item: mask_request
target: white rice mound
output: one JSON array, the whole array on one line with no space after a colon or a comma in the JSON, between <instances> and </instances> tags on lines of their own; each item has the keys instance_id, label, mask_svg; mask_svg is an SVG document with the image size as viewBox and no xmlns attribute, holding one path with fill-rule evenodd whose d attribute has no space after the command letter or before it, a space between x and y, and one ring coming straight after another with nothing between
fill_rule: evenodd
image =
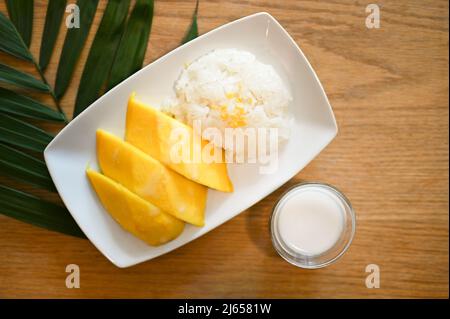
<instances>
[{"instance_id":1,"label":"white rice mound","mask_svg":"<svg viewBox=\"0 0 450 319\"><path fill-rule=\"evenodd\" d=\"M291 95L280 77L271 65L260 63L252 53L235 49L220 49L211 52L199 58L184 68L175 84L176 99L168 99L163 102L162 110L183 122L192 126L194 120L201 120L202 131L209 128L217 128L221 131L224 142L225 128L278 128L278 143L285 141L289 138L292 118L288 110L288 106L292 99ZM245 152L245 145L234 145L232 150L236 155ZM227 148L221 141L215 140L216 146ZM203 134L203 138L210 139L207 135Z\"/></svg>"}]
</instances>

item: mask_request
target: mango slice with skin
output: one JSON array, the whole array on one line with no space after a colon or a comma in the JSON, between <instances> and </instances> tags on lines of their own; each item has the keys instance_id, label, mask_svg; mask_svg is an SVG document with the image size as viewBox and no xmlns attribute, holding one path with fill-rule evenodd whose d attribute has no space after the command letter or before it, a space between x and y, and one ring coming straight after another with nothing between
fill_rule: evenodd
<instances>
[{"instance_id":1,"label":"mango slice with skin","mask_svg":"<svg viewBox=\"0 0 450 319\"><path fill-rule=\"evenodd\" d=\"M171 170L153 158L132 145L113 135L103 130L97 130L97 156L100 167L104 174L126 187L132 192L166 212L182 220L197 226L204 226L204 215L207 193L207 188L188 179Z\"/></svg>"},{"instance_id":2,"label":"mango slice with skin","mask_svg":"<svg viewBox=\"0 0 450 319\"><path fill-rule=\"evenodd\" d=\"M197 162L193 160L194 150L203 150L209 142L199 138L193 139L194 132L192 128L150 106L144 104L136 99L134 93L129 97L126 121L126 135L125 140L185 177L199 183L220 191L229 192L233 192L233 186L228 176L226 163L206 163L201 160L201 156ZM178 128L185 129L189 137L190 158L189 156L187 163L180 161L175 162L171 160L171 149L175 143L169 139L173 130ZM216 149L222 159L224 158L223 149Z\"/></svg>"},{"instance_id":3,"label":"mango slice with skin","mask_svg":"<svg viewBox=\"0 0 450 319\"><path fill-rule=\"evenodd\" d=\"M174 239L180 235L184 228L184 222L164 212L155 206L142 199L111 179L89 168L86 172L89 179L103 206L110 214L124 229L152 246L157 246L168 242Z\"/></svg>"}]
</instances>

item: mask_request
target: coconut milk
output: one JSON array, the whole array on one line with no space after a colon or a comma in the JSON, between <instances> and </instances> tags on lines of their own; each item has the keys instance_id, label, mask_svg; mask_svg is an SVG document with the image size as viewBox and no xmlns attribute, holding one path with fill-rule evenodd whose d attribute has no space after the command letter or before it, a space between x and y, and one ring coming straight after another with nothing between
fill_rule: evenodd
<instances>
[{"instance_id":1,"label":"coconut milk","mask_svg":"<svg viewBox=\"0 0 450 319\"><path fill-rule=\"evenodd\" d=\"M311 256L319 255L327 251L334 246L340 238L344 228L345 216L345 210L340 199L332 191L316 186L312 185L307 187L294 190L287 196L280 206L277 225L279 234L282 241L291 249L297 253L304 255Z\"/></svg>"}]
</instances>

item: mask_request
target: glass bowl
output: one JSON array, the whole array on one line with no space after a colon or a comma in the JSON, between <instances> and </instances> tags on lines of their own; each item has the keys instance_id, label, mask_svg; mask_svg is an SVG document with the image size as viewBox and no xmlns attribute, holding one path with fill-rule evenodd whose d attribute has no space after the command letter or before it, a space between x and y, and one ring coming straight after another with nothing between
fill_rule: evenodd
<instances>
[{"instance_id":1,"label":"glass bowl","mask_svg":"<svg viewBox=\"0 0 450 319\"><path fill-rule=\"evenodd\" d=\"M270 228L272 243L275 249L280 256L290 263L296 266L307 269L315 269L327 266L337 261L348 249L354 237L356 225L356 219L355 214L350 202L343 193L333 186L327 184L316 182L304 182L293 186L284 193L274 206L270 220ZM343 208L344 219L342 231L339 238L331 248L322 253L314 255L303 254L289 247L283 240L279 232L278 219L281 209L289 197L300 190L304 190L312 187L316 189L319 188L323 191L330 193L339 201Z\"/></svg>"}]
</instances>

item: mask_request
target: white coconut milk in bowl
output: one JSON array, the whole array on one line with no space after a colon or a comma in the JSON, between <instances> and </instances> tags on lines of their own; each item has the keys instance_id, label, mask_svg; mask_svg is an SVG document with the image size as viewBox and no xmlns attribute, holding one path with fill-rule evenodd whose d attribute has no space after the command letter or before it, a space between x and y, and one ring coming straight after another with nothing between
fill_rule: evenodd
<instances>
[{"instance_id":1,"label":"white coconut milk in bowl","mask_svg":"<svg viewBox=\"0 0 450 319\"><path fill-rule=\"evenodd\" d=\"M271 236L274 247L280 256L292 264L302 268L313 269L325 267L333 263L341 257L348 249L354 236L356 223L354 211L348 199L335 187L326 184L310 182L298 184L287 191L276 204L272 213L270 224Z\"/></svg>"}]
</instances>

